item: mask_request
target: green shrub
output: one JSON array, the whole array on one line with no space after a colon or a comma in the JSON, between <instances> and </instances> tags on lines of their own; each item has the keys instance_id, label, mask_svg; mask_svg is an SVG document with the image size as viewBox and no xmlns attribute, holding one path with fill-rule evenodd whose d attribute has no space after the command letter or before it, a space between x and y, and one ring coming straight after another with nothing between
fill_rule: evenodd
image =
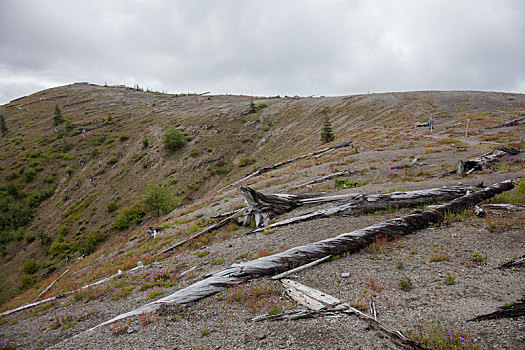
<instances>
[{"instance_id":1,"label":"green shrub","mask_svg":"<svg viewBox=\"0 0 525 350\"><path fill-rule=\"evenodd\" d=\"M141 202L145 209L150 213L155 216L165 215L169 213L174 209L180 205L180 199L171 191L167 185L157 184L150 182L147 189L146 188L146 193L143 197Z\"/></svg>"},{"instance_id":2,"label":"green shrub","mask_svg":"<svg viewBox=\"0 0 525 350\"><path fill-rule=\"evenodd\" d=\"M117 205L114 201L107 204L107 211L108 213L112 213L112 212L116 211L117 207Z\"/></svg>"},{"instance_id":3,"label":"green shrub","mask_svg":"<svg viewBox=\"0 0 525 350\"><path fill-rule=\"evenodd\" d=\"M251 158L241 158L238 166L241 167L247 166L252 164L255 163L255 159Z\"/></svg>"},{"instance_id":4,"label":"green shrub","mask_svg":"<svg viewBox=\"0 0 525 350\"><path fill-rule=\"evenodd\" d=\"M186 140L183 134L181 134L179 130L174 127L168 127L164 132L162 136L162 140L164 145L167 149L174 150L181 148L186 142Z\"/></svg>"},{"instance_id":5,"label":"green shrub","mask_svg":"<svg viewBox=\"0 0 525 350\"><path fill-rule=\"evenodd\" d=\"M149 147L149 140L147 136L146 136L141 140L142 148L145 149Z\"/></svg>"},{"instance_id":6,"label":"green shrub","mask_svg":"<svg viewBox=\"0 0 525 350\"><path fill-rule=\"evenodd\" d=\"M123 134L119 136L119 140L122 142L128 140L129 138L129 136L125 134Z\"/></svg>"},{"instance_id":7,"label":"green shrub","mask_svg":"<svg viewBox=\"0 0 525 350\"><path fill-rule=\"evenodd\" d=\"M37 171L33 168L26 168L23 172L23 177L25 181L26 182L28 183L32 181L35 177L37 173Z\"/></svg>"},{"instance_id":8,"label":"green shrub","mask_svg":"<svg viewBox=\"0 0 525 350\"><path fill-rule=\"evenodd\" d=\"M11 181L19 177L19 175L16 171L12 170L13 171L8 172L6 176L6 180L9 181Z\"/></svg>"},{"instance_id":9,"label":"green shrub","mask_svg":"<svg viewBox=\"0 0 525 350\"><path fill-rule=\"evenodd\" d=\"M35 282L36 278L35 279L35 275L27 275L23 274L21 278L21 285L19 286L19 290L22 291L27 289L32 286Z\"/></svg>"},{"instance_id":10,"label":"green shrub","mask_svg":"<svg viewBox=\"0 0 525 350\"><path fill-rule=\"evenodd\" d=\"M400 289L407 292L411 290L412 290L413 286L411 279L407 277L401 279L398 283Z\"/></svg>"},{"instance_id":11,"label":"green shrub","mask_svg":"<svg viewBox=\"0 0 525 350\"><path fill-rule=\"evenodd\" d=\"M112 158L111 156L107 162L107 164L112 165L118 162L118 160L117 156L112 156Z\"/></svg>"},{"instance_id":12,"label":"green shrub","mask_svg":"<svg viewBox=\"0 0 525 350\"><path fill-rule=\"evenodd\" d=\"M129 228L131 223L135 223L137 224L141 222L145 214L145 211L137 205L133 205L132 207L123 209L121 213L116 217L113 227L118 230L123 230Z\"/></svg>"},{"instance_id":13,"label":"green shrub","mask_svg":"<svg viewBox=\"0 0 525 350\"><path fill-rule=\"evenodd\" d=\"M97 246L106 239L106 232L104 231L98 230L87 234L84 241L81 245L80 248L80 253L88 255L96 251Z\"/></svg>"},{"instance_id":14,"label":"green shrub","mask_svg":"<svg viewBox=\"0 0 525 350\"><path fill-rule=\"evenodd\" d=\"M224 175L229 173L231 171L228 168L223 166L224 167L217 167L215 170L216 174L220 175Z\"/></svg>"},{"instance_id":15,"label":"green shrub","mask_svg":"<svg viewBox=\"0 0 525 350\"><path fill-rule=\"evenodd\" d=\"M31 275L37 272L39 265L36 261L32 260L29 260L23 265L22 270L25 274Z\"/></svg>"}]
</instances>

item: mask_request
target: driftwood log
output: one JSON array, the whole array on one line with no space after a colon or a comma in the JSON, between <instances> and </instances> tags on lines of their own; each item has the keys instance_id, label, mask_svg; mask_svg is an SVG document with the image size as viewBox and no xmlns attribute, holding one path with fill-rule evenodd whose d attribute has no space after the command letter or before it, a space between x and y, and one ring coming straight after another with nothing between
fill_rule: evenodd
<instances>
[{"instance_id":1,"label":"driftwood log","mask_svg":"<svg viewBox=\"0 0 525 350\"><path fill-rule=\"evenodd\" d=\"M505 318L514 318L519 317L525 315L525 294L521 299L508 305L505 305L498 308L498 310L488 314L478 316L474 318L468 321L477 321L494 319Z\"/></svg>"},{"instance_id":2,"label":"driftwood log","mask_svg":"<svg viewBox=\"0 0 525 350\"><path fill-rule=\"evenodd\" d=\"M371 326L376 328L385 334L391 340L397 344L407 349L421 349L418 344L405 336L399 331L393 329L381 323L377 319L377 315L368 315L356 309L334 297L318 290L304 285L295 281L285 279L281 281L286 293L289 297L310 310L298 309L274 315L266 315L252 319L252 321L259 321L271 319L274 320L291 320L301 318L305 318L318 317L332 315L347 315L352 314L367 322Z\"/></svg>"},{"instance_id":3,"label":"driftwood log","mask_svg":"<svg viewBox=\"0 0 525 350\"><path fill-rule=\"evenodd\" d=\"M415 206L453 199L464 195L469 191L477 191L483 188L481 184L476 186L462 185L414 191L367 195L355 193L345 195L324 197L303 195L298 196L290 195L265 195L250 188L242 187L241 191L247 204L247 208L244 218L244 224L250 224L253 217L257 228L248 234L259 232L266 228L273 228L315 219L339 215L349 215L394 207ZM308 213L268 225L264 224L276 215L284 213L304 204L318 204L337 200L346 201L342 204Z\"/></svg>"},{"instance_id":4,"label":"driftwood log","mask_svg":"<svg viewBox=\"0 0 525 350\"><path fill-rule=\"evenodd\" d=\"M271 170L273 170L285 165L301 159L322 154L336 149L347 147L351 145L352 141L349 141L342 143L335 146L326 148L293 158L287 160L258 170L253 173L247 175L243 178L233 183L228 185L217 191L217 193L222 192L227 189L235 186L249 179L263 174Z\"/></svg>"},{"instance_id":5,"label":"driftwood log","mask_svg":"<svg viewBox=\"0 0 525 350\"><path fill-rule=\"evenodd\" d=\"M351 252L357 252L370 244L379 236L385 236L390 239L403 235L411 234L418 230L441 222L447 212L459 212L493 196L512 189L514 185L513 180L506 180L485 189L471 193L431 209L382 222L368 227L317 242L289 249L283 252L234 265L216 272L193 284L177 291L172 294L128 312L117 316L90 329L90 331L102 326L133 316L154 311L163 305L173 305L194 302L250 280L279 273L294 267L314 261L328 255L336 255Z\"/></svg>"}]
</instances>

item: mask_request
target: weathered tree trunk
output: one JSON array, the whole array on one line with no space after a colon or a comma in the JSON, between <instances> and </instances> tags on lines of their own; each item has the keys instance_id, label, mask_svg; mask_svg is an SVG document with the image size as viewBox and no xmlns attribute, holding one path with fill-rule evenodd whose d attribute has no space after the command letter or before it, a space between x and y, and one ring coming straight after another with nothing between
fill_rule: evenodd
<instances>
[{"instance_id":1,"label":"weathered tree trunk","mask_svg":"<svg viewBox=\"0 0 525 350\"><path fill-rule=\"evenodd\" d=\"M500 128L505 127L512 126L516 124L520 121L524 119L525 119L525 115L518 117L508 122L500 124L495 126L490 126L486 128L488 129Z\"/></svg>"},{"instance_id":2,"label":"weathered tree trunk","mask_svg":"<svg viewBox=\"0 0 525 350\"><path fill-rule=\"evenodd\" d=\"M468 160L464 162L464 173L468 175L469 174L475 171L480 171L484 169L489 168L491 164L499 158L508 154L515 155L520 153L521 151L520 149L509 147L500 147L499 149L491 151L473 159ZM454 172L459 172L459 164L458 166L458 170Z\"/></svg>"},{"instance_id":3,"label":"weathered tree trunk","mask_svg":"<svg viewBox=\"0 0 525 350\"><path fill-rule=\"evenodd\" d=\"M197 282L170 295L126 313L117 316L89 330L92 330L128 317L154 311L163 305L168 305L190 303L215 294L233 286L238 285L249 280L282 272L292 267L302 265L332 254L336 255L351 252L356 252L369 245L377 236L385 236L390 239L403 235L407 235L433 224L440 223L447 212L459 212L495 195L512 189L514 185L512 180L507 180L490 187L464 196L431 209L382 222L365 228L313 243L293 248L283 252L234 265L228 268L216 272Z\"/></svg>"},{"instance_id":4,"label":"weathered tree trunk","mask_svg":"<svg viewBox=\"0 0 525 350\"><path fill-rule=\"evenodd\" d=\"M312 185L318 183L328 180L332 179L332 178L340 176L350 175L355 172L347 168L347 170L345 170L330 174L310 181L299 185L295 186L296 189Z\"/></svg>"},{"instance_id":5,"label":"weathered tree trunk","mask_svg":"<svg viewBox=\"0 0 525 350\"><path fill-rule=\"evenodd\" d=\"M303 155L293 158L287 160L258 170L255 172L247 175L243 178L217 191L219 193L227 189L237 185L249 179L263 174L271 170L277 169L282 166L298 160L311 156L319 155L333 150L349 146L353 141L349 141L337 145L332 147L326 148L316 151Z\"/></svg>"},{"instance_id":6,"label":"weathered tree trunk","mask_svg":"<svg viewBox=\"0 0 525 350\"><path fill-rule=\"evenodd\" d=\"M351 194L331 196L324 196L321 194L301 194L297 195L287 194L272 194L266 195L249 187L241 186L240 190L247 205L246 212L241 221L244 226L249 226L254 218L256 227L261 227L267 225L268 221L276 215L285 213L305 204L317 204L329 202L346 200L358 197L360 194Z\"/></svg>"},{"instance_id":7,"label":"weathered tree trunk","mask_svg":"<svg viewBox=\"0 0 525 350\"><path fill-rule=\"evenodd\" d=\"M477 321L493 319L506 318L513 318L520 317L525 315L525 294L521 299L515 302L510 305L501 306L498 310L488 314L478 316L474 318L468 321Z\"/></svg>"},{"instance_id":8,"label":"weathered tree trunk","mask_svg":"<svg viewBox=\"0 0 525 350\"><path fill-rule=\"evenodd\" d=\"M498 267L500 269L504 269L517 267L521 267L525 266L525 255L522 255L522 256L505 263Z\"/></svg>"},{"instance_id":9,"label":"weathered tree trunk","mask_svg":"<svg viewBox=\"0 0 525 350\"><path fill-rule=\"evenodd\" d=\"M241 192L247 204L247 208L243 223L250 225L252 218L255 218L256 229L250 233L260 232L267 227L272 228L309 220L338 215L349 215L393 207L415 206L453 199L461 196L470 191L477 191L483 188L481 184L477 186L462 185L405 192L396 192L385 194L366 195L355 193L344 195L334 196L304 195L265 195L247 187L241 187ZM281 214L292 210L297 207L307 204L318 204L333 201L341 201L345 199L345 203L324 209L312 212L266 226L266 222L277 214Z\"/></svg>"}]
</instances>

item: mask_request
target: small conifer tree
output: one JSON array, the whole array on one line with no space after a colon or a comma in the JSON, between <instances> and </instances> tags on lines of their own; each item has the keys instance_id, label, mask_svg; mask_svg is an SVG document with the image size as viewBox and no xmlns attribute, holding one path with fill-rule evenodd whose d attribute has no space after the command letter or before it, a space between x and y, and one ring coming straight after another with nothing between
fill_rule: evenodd
<instances>
[{"instance_id":1,"label":"small conifer tree","mask_svg":"<svg viewBox=\"0 0 525 350\"><path fill-rule=\"evenodd\" d=\"M3 115L0 115L0 130L2 134L2 136L5 136L7 134L8 130L8 128L6 124L5 119Z\"/></svg>"},{"instance_id":2,"label":"small conifer tree","mask_svg":"<svg viewBox=\"0 0 525 350\"><path fill-rule=\"evenodd\" d=\"M323 124L321 132L321 140L323 143L327 143L333 141L334 141L335 137L331 124L327 115L325 115Z\"/></svg>"},{"instance_id":3,"label":"small conifer tree","mask_svg":"<svg viewBox=\"0 0 525 350\"><path fill-rule=\"evenodd\" d=\"M55 105L55 110L54 112L53 123L56 127L64 122L60 108L57 106L59 105Z\"/></svg>"}]
</instances>

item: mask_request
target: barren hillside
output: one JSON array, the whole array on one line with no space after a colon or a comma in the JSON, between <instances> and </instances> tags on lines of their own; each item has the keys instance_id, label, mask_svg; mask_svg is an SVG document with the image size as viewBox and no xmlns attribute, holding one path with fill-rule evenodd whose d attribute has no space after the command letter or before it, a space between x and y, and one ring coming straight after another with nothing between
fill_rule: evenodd
<instances>
[{"instance_id":1,"label":"barren hillside","mask_svg":"<svg viewBox=\"0 0 525 350\"><path fill-rule=\"evenodd\" d=\"M231 222L162 254L157 253L221 220L213 216L244 207L239 185L250 186L264 193L310 194L324 191L326 196L352 193L373 194L452 186L460 182L471 185L523 178L524 153L505 154L485 169L460 177L455 174L456 164L501 147L525 148L525 120L521 120L510 126L494 127L525 114L525 94L482 92L419 92L374 94L338 97L264 97L193 95L169 95L121 87L105 87L88 84L75 84L35 93L0 107L9 130L1 139L2 214L19 213L21 221L6 220L2 231L1 278L2 312L30 302L69 267L69 271L44 294L41 299L68 293L120 271L124 272L109 281L1 318L0 338L16 341L21 348L226 348L399 348L375 328L352 316L285 321L249 322L254 316L298 307L283 294L281 283L263 277L192 304L166 306L156 312L134 316L83 334L87 329L195 283L208 274L239 262L249 261L411 213L411 208L391 208L349 216L334 216L244 235L252 228ZM502 271L496 267L525 253L525 211L490 213L480 219L469 210L446 217L444 222L390 242L380 240L356 254L341 254L315 267L296 274L292 279L365 309L373 297L381 321L414 337L416 329L436 325L451 331L459 328L482 348L518 349L523 346L524 318L466 322L520 298L524 292L524 268ZM157 185L181 199L180 208L159 217L140 208L150 187ZM295 160L220 191L248 174L283 161L346 142L352 145ZM497 203L525 204L524 180L519 180L515 189L491 200ZM162 139L168 127L175 127L184 134L185 144L177 150L168 150ZM302 207L275 217L272 223L333 205L329 203ZM329 117L336 140L322 145L320 133L324 117ZM125 227L114 225L127 210L141 213ZM428 120L429 115L436 115L435 129L415 126ZM60 109L65 123L53 125L55 105ZM346 174L307 185L311 181L346 170ZM154 238L147 237L148 226L160 229ZM399 285L408 279L412 286L406 290Z\"/></svg>"}]
</instances>

